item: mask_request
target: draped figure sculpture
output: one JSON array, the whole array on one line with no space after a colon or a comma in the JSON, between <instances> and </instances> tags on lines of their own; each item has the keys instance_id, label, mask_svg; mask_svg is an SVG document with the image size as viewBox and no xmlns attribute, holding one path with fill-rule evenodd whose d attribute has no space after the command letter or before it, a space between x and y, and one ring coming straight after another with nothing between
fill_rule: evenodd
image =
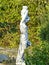
<instances>
[{"instance_id":1,"label":"draped figure sculpture","mask_svg":"<svg viewBox=\"0 0 49 65\"><path fill-rule=\"evenodd\" d=\"M29 20L30 19L28 15L28 7L27 6L23 6L23 9L21 11L21 19L22 17L20 24L20 33L21 31L20 39L20 43L18 51L18 54L16 60L16 65L27 65L25 64L24 55L24 51L29 45L30 47L30 42L28 40L28 30L27 32L28 26L27 28L26 24Z\"/></svg>"}]
</instances>

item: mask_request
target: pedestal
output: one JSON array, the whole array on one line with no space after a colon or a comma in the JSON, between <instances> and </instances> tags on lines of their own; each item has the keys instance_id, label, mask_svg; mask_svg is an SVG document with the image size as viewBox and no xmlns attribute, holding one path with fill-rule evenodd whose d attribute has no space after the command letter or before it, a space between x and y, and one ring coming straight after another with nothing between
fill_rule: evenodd
<instances>
[{"instance_id":1,"label":"pedestal","mask_svg":"<svg viewBox=\"0 0 49 65\"><path fill-rule=\"evenodd\" d=\"M17 62L16 65L26 65L25 62Z\"/></svg>"}]
</instances>

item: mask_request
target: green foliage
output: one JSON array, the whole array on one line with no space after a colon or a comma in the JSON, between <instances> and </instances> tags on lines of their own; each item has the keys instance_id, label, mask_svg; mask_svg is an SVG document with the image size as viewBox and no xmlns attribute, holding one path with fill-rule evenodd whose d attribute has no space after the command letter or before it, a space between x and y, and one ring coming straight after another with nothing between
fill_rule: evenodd
<instances>
[{"instance_id":1,"label":"green foliage","mask_svg":"<svg viewBox=\"0 0 49 65\"><path fill-rule=\"evenodd\" d=\"M8 47L13 48L14 47L18 47L20 35L19 32L19 30L16 30L20 28L17 26L16 28L16 22L14 23L0 22L0 46L4 47ZM18 27L19 28L17 28L17 27Z\"/></svg>"},{"instance_id":2,"label":"green foliage","mask_svg":"<svg viewBox=\"0 0 49 65\"><path fill-rule=\"evenodd\" d=\"M0 0L0 22L16 22L16 19L18 21L20 17L19 14L17 6L17 4L18 6L17 1L13 0L3 0L5 1Z\"/></svg>"},{"instance_id":3,"label":"green foliage","mask_svg":"<svg viewBox=\"0 0 49 65\"><path fill-rule=\"evenodd\" d=\"M33 47L28 48L25 52L25 59L26 65L49 65L49 43L45 42L43 43L39 43L41 44L36 45Z\"/></svg>"},{"instance_id":4,"label":"green foliage","mask_svg":"<svg viewBox=\"0 0 49 65\"><path fill-rule=\"evenodd\" d=\"M8 33L12 35L12 33L15 34L17 33L19 35L20 34L19 27L20 22L21 18L20 12L21 13L22 6L27 5L28 7L30 20L27 24L29 28L28 31L29 36L29 40L33 43L39 43L38 36L38 28L39 30L40 26L44 24L44 22L48 22L49 20L49 15L48 17L49 12L48 14L49 10L49 1L47 0L17 0L19 1L15 0L2 0L4 1L0 0L0 36L1 40L0 40L1 42L3 38L4 39L5 36L8 35ZM19 39L19 38L16 37L16 39L20 40ZM31 32L31 33L30 34L30 32ZM8 37L9 36L7 36L7 37ZM16 42L16 44L17 44L17 43ZM2 45L2 44L1 43L1 45Z\"/></svg>"},{"instance_id":5,"label":"green foliage","mask_svg":"<svg viewBox=\"0 0 49 65\"><path fill-rule=\"evenodd\" d=\"M5 47L11 47L9 48L17 47L18 49L19 40L20 36L16 33L15 34L11 33L12 34L9 33L7 34L6 34L2 40L0 42L0 46Z\"/></svg>"},{"instance_id":6,"label":"green foliage","mask_svg":"<svg viewBox=\"0 0 49 65\"><path fill-rule=\"evenodd\" d=\"M49 42L49 23L46 24L45 22L45 25L41 27L39 36L42 41L46 41Z\"/></svg>"}]
</instances>

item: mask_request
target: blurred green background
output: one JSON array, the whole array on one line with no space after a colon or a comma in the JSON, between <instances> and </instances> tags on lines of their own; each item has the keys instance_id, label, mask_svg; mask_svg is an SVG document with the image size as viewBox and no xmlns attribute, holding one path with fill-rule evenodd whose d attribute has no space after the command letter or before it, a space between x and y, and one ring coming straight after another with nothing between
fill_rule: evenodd
<instances>
[{"instance_id":1,"label":"blurred green background","mask_svg":"<svg viewBox=\"0 0 49 65\"><path fill-rule=\"evenodd\" d=\"M49 65L49 0L0 0L0 46L3 47L13 48L17 48L20 42L20 29L19 28L21 27L19 27L21 19L21 13L20 15L22 8L22 6L28 6L29 13L28 14L30 18L30 20L27 24L28 28L28 37L29 35L28 39L30 40L31 44L32 45L25 50L25 54L24 57L25 55L26 65Z\"/></svg>"}]
</instances>

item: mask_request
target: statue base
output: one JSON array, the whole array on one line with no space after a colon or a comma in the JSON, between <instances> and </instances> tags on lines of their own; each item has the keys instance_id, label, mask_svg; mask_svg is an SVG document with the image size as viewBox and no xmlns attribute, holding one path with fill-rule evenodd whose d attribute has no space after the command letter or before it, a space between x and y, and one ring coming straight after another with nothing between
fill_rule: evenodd
<instances>
[{"instance_id":1,"label":"statue base","mask_svg":"<svg viewBox=\"0 0 49 65\"><path fill-rule=\"evenodd\" d=\"M17 62L16 65L26 65L25 62Z\"/></svg>"}]
</instances>

